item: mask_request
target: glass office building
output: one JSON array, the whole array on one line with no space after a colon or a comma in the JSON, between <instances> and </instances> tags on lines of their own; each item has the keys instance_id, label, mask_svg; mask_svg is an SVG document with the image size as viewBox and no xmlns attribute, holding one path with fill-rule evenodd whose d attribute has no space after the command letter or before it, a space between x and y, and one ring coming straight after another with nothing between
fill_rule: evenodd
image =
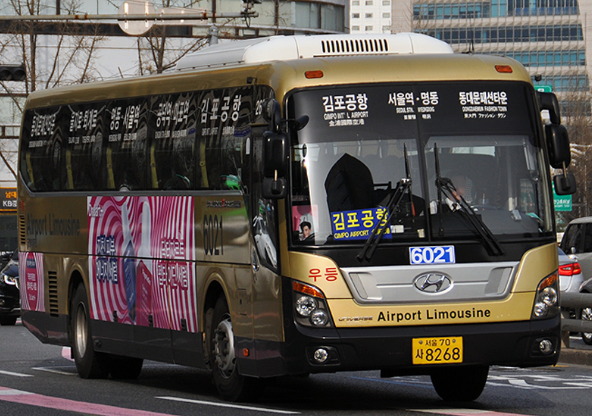
<instances>
[{"instance_id":1,"label":"glass office building","mask_svg":"<svg viewBox=\"0 0 592 416\"><path fill-rule=\"evenodd\" d=\"M410 31L424 33L450 43L457 52L472 52L505 55L516 59L528 68L536 84L551 89L559 95L564 107L569 107L572 95L589 90L590 82L592 45L589 41L592 31L586 19L592 18L592 0L493 0L471 1L449 0L397 0L393 5L393 32Z\"/></svg>"}]
</instances>

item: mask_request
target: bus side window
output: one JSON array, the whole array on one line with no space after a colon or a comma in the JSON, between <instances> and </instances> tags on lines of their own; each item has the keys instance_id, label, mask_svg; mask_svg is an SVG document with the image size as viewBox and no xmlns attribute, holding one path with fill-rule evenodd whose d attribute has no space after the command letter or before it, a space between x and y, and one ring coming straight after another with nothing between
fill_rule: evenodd
<instances>
[{"instance_id":1,"label":"bus side window","mask_svg":"<svg viewBox=\"0 0 592 416\"><path fill-rule=\"evenodd\" d=\"M170 140L152 144L150 152L151 180L151 187L156 188L172 190L187 190L196 188L196 177L199 166L195 152L195 138L191 136L177 138L173 141Z\"/></svg>"}]
</instances>

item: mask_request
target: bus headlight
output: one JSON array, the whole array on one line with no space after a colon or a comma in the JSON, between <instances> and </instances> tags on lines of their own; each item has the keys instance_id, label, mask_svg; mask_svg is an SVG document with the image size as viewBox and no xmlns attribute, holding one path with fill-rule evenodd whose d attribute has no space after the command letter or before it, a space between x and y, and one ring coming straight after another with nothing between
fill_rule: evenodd
<instances>
[{"instance_id":1,"label":"bus headlight","mask_svg":"<svg viewBox=\"0 0 592 416\"><path fill-rule=\"evenodd\" d=\"M540 282L538 286L534 305L532 315L533 319L546 318L553 317L559 313L559 296L558 283L559 281L557 272L547 277Z\"/></svg>"},{"instance_id":2,"label":"bus headlight","mask_svg":"<svg viewBox=\"0 0 592 416\"><path fill-rule=\"evenodd\" d=\"M313 297L304 295L297 296L296 304L295 308L297 313L301 316L305 317L309 317L318 307L318 302Z\"/></svg>"},{"instance_id":3,"label":"bus headlight","mask_svg":"<svg viewBox=\"0 0 592 416\"><path fill-rule=\"evenodd\" d=\"M295 318L296 322L304 326L321 327L326 327L331 326L331 320L324 294L318 288L295 281L292 282L294 308L295 312Z\"/></svg>"},{"instance_id":4,"label":"bus headlight","mask_svg":"<svg viewBox=\"0 0 592 416\"><path fill-rule=\"evenodd\" d=\"M328 314L325 310L321 309L317 309L311 314L310 318L310 322L315 326L324 326L329 322L329 318Z\"/></svg>"}]
</instances>

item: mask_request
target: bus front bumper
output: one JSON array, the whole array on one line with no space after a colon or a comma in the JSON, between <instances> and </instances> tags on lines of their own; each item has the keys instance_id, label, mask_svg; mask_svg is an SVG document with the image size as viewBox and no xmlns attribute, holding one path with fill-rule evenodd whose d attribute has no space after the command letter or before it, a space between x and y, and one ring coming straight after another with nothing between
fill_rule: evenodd
<instances>
[{"instance_id":1,"label":"bus front bumper","mask_svg":"<svg viewBox=\"0 0 592 416\"><path fill-rule=\"evenodd\" d=\"M277 343L257 343L260 360L238 360L243 374L261 377L344 371L381 370L383 376L414 374L429 374L436 368L452 365L483 366L499 365L517 367L528 367L554 365L558 360L560 349L560 316L547 320L500 323L410 327L317 329L304 327L294 324L287 328L286 335L287 342ZM462 337L463 356L461 363L427 364L413 364L412 339L429 337ZM546 348L540 351L543 344Z\"/></svg>"},{"instance_id":2,"label":"bus front bumper","mask_svg":"<svg viewBox=\"0 0 592 416\"><path fill-rule=\"evenodd\" d=\"M303 345L304 359L301 365L306 365L310 372L365 370L379 369L386 373L398 374L413 373L429 373L435 366L450 365L498 365L524 367L552 365L557 362L560 350L560 316L549 320L473 325L450 325L442 326L347 329L336 329L338 336L335 340L328 337L320 339L309 328L299 328ZM463 349L462 363L450 364L413 364L412 339L428 337L433 338L462 337ZM327 350L329 356L324 362L318 362L324 356L323 349ZM541 344L544 340L545 348L541 352ZM292 356L295 351L287 355Z\"/></svg>"}]
</instances>

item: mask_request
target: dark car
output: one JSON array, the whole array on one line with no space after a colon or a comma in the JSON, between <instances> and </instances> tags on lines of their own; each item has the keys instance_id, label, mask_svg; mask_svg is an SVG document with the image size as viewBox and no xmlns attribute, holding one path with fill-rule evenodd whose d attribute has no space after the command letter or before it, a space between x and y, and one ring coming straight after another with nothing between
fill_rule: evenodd
<instances>
[{"instance_id":1,"label":"dark car","mask_svg":"<svg viewBox=\"0 0 592 416\"><path fill-rule=\"evenodd\" d=\"M7 263L0 272L0 325L15 325L17 319L20 315L21 310L20 305L19 278L18 251L15 251Z\"/></svg>"}]
</instances>

